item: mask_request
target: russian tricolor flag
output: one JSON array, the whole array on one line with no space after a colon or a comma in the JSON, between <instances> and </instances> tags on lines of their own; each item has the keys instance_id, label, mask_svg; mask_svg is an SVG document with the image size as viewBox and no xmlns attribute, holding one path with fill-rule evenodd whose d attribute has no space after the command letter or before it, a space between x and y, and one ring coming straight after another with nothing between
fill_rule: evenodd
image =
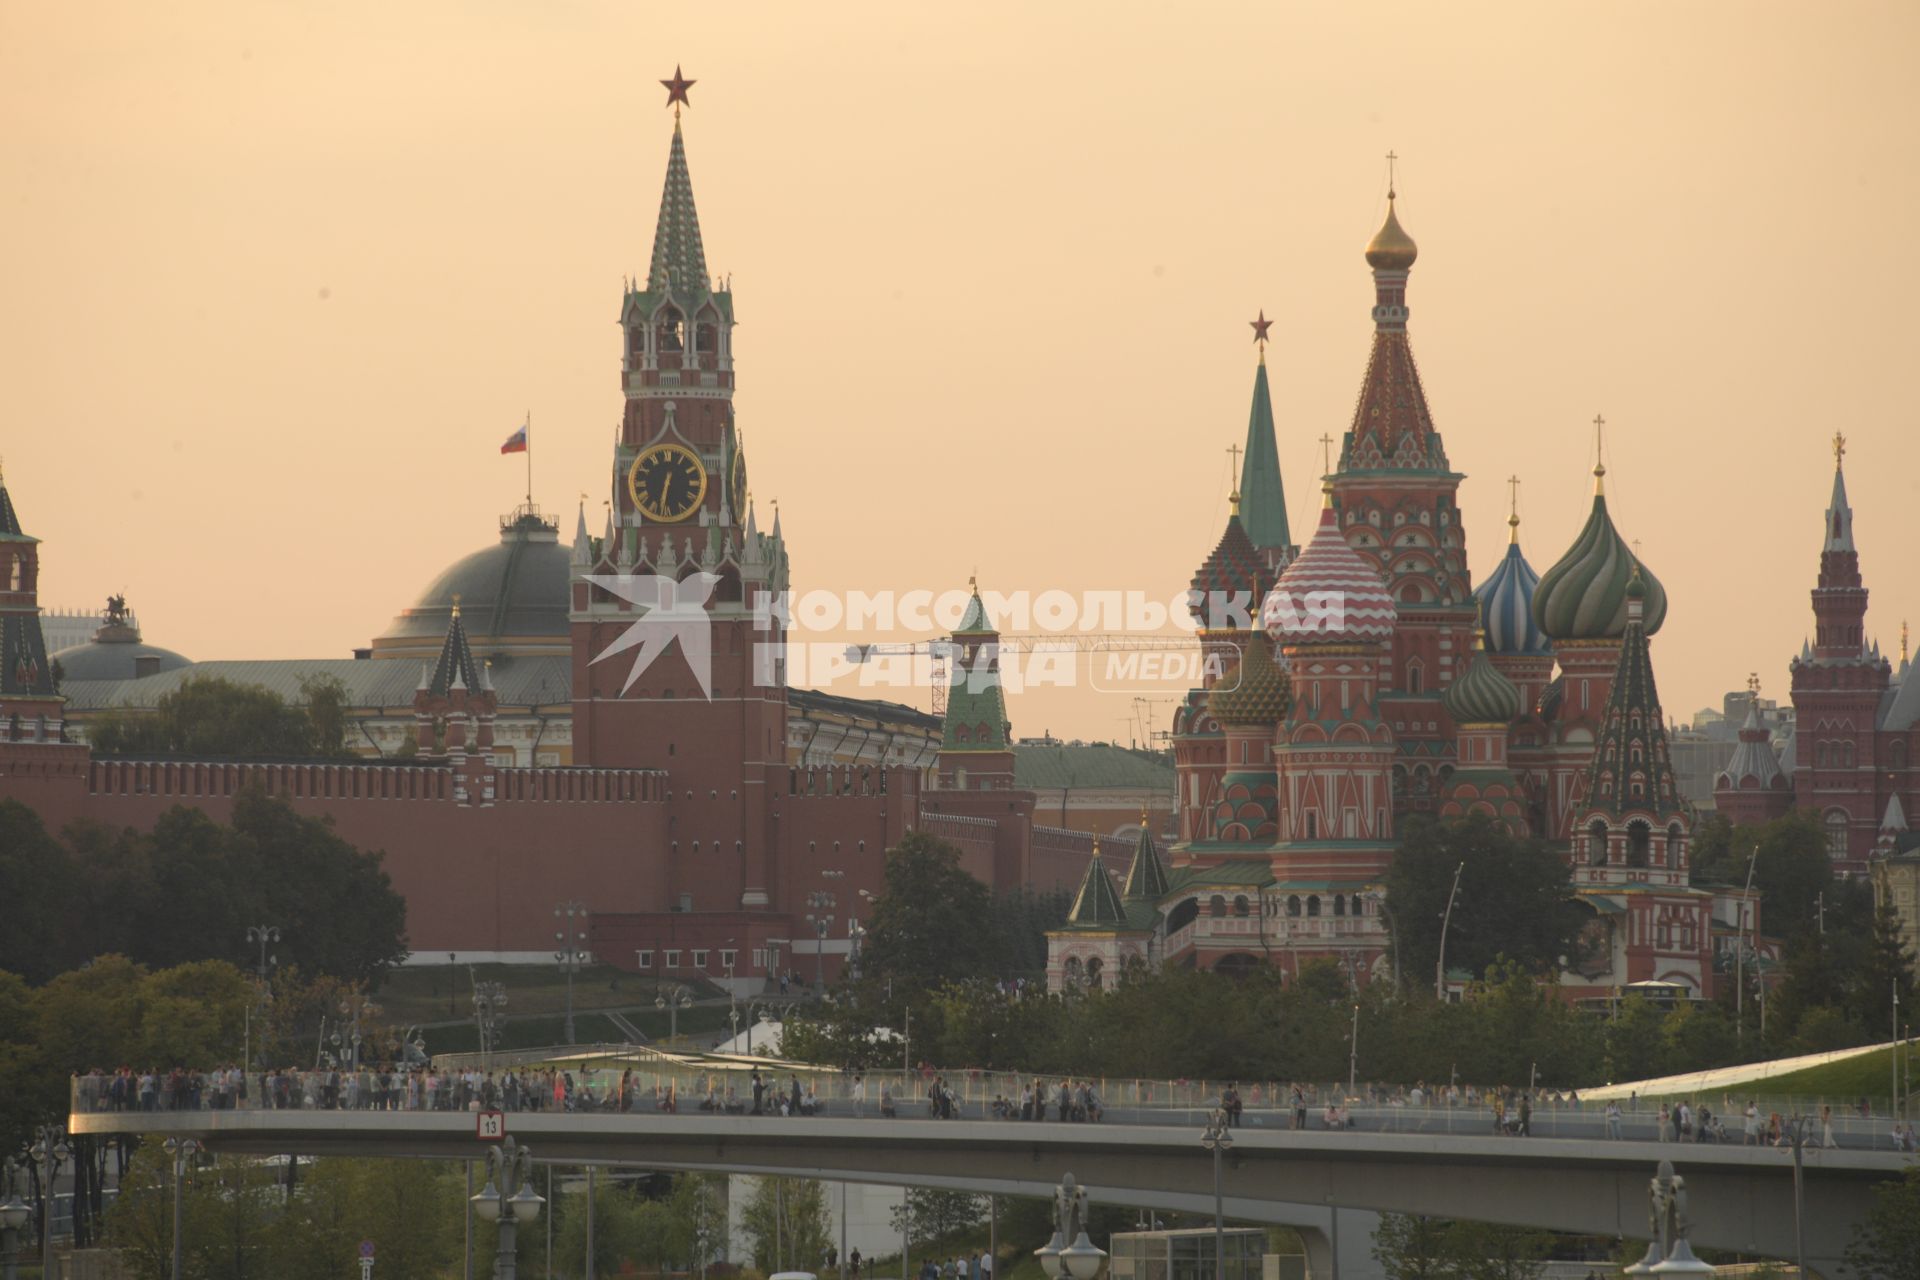
<instances>
[{"instance_id":1,"label":"russian tricolor flag","mask_svg":"<svg viewBox=\"0 0 1920 1280\"><path fill-rule=\"evenodd\" d=\"M528 425L523 423L502 445L499 451L503 454L525 452L528 447Z\"/></svg>"}]
</instances>

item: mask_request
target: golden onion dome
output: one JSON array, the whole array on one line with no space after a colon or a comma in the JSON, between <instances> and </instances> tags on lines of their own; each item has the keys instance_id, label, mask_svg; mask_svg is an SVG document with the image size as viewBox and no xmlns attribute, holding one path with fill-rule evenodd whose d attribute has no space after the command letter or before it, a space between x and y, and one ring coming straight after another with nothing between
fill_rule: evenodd
<instances>
[{"instance_id":1,"label":"golden onion dome","mask_svg":"<svg viewBox=\"0 0 1920 1280\"><path fill-rule=\"evenodd\" d=\"M1365 254L1368 265L1379 270L1408 270L1415 262L1418 251L1416 243L1403 229L1397 219L1394 206L1394 194L1389 192L1389 208L1384 224L1368 244Z\"/></svg>"}]
</instances>

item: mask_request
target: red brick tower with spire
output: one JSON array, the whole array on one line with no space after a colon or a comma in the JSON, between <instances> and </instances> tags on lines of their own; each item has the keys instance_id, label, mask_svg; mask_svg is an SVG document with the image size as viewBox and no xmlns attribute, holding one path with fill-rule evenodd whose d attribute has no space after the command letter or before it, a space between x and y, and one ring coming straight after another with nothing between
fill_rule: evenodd
<instances>
[{"instance_id":1,"label":"red brick tower with spire","mask_svg":"<svg viewBox=\"0 0 1920 1280\"><path fill-rule=\"evenodd\" d=\"M1880 709L1891 681L1892 667L1866 639L1864 622L1869 598L1860 569L1844 475L1845 436L1836 433L1833 442L1835 469L1830 501L1825 514L1817 584L1810 593L1815 619L1815 637L1790 666L1792 698L1796 711L1795 804L1820 812L1828 830L1829 850L1838 871L1863 873L1887 804L1875 783L1885 762L1877 758Z\"/></svg>"},{"instance_id":2,"label":"red brick tower with spire","mask_svg":"<svg viewBox=\"0 0 1920 1280\"><path fill-rule=\"evenodd\" d=\"M679 116L691 83L677 73L666 85L675 118L649 273L626 288L621 305L623 414L614 450L609 528L598 545L575 549L572 600L575 762L590 767L653 767L673 771L669 880L693 910L766 907L773 896L773 851L781 841L772 795L787 788L784 629L777 598L787 585L788 564L777 508L771 534L761 533L746 487L746 471L734 414L733 298L727 284L708 275Z\"/></svg>"},{"instance_id":3,"label":"red brick tower with spire","mask_svg":"<svg viewBox=\"0 0 1920 1280\"><path fill-rule=\"evenodd\" d=\"M66 741L64 699L59 695L44 640L37 597L40 541L24 531L6 483L0 472L0 776L37 783L35 805L52 828L78 815L85 798L86 748Z\"/></svg>"},{"instance_id":4,"label":"red brick tower with spire","mask_svg":"<svg viewBox=\"0 0 1920 1280\"><path fill-rule=\"evenodd\" d=\"M1465 669L1479 612L1471 591L1457 491L1463 475L1452 470L1430 412L1407 334L1406 285L1419 251L1396 217L1396 193L1390 185L1387 218L1365 251L1375 281L1374 340L1352 423L1342 439L1338 464L1330 477L1337 520L1350 545L1379 570L1399 612L1381 682L1380 713L1398 741L1395 808L1404 811L1432 810L1438 798L1438 771L1452 760L1450 725L1438 695Z\"/></svg>"}]
</instances>

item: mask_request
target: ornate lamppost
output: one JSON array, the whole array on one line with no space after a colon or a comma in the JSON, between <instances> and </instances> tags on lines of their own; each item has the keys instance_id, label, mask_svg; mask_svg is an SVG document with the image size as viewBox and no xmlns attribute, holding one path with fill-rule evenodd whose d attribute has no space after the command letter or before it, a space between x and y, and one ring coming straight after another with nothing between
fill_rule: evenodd
<instances>
[{"instance_id":1,"label":"ornate lamppost","mask_svg":"<svg viewBox=\"0 0 1920 1280\"><path fill-rule=\"evenodd\" d=\"M1225 1108L1217 1108L1212 1112L1200 1144L1212 1154L1215 1208L1216 1280L1225 1280L1224 1220L1223 1207L1223 1156L1234 1145L1230 1130L1230 1117Z\"/></svg>"},{"instance_id":2,"label":"ornate lamppost","mask_svg":"<svg viewBox=\"0 0 1920 1280\"><path fill-rule=\"evenodd\" d=\"M246 936L248 943L257 943L259 947L259 959L256 972L261 981L266 981L270 963L277 962L277 957L268 956L267 948L270 943L278 943L281 939L281 929L277 926L264 924L246 927Z\"/></svg>"},{"instance_id":3,"label":"ornate lamppost","mask_svg":"<svg viewBox=\"0 0 1920 1280\"><path fill-rule=\"evenodd\" d=\"M813 909L805 917L816 933L816 973L815 990L817 994L824 992L823 968L824 942L835 917L830 912L836 902L835 894L824 890L817 890L808 894L805 900L807 906Z\"/></svg>"},{"instance_id":4,"label":"ornate lamppost","mask_svg":"<svg viewBox=\"0 0 1920 1280\"><path fill-rule=\"evenodd\" d=\"M657 1009L663 1009L669 1012L670 1021L669 1042L677 1039L677 1014L680 1009L692 1007L693 997L689 988L681 984L676 984L668 991L656 996L655 1003Z\"/></svg>"},{"instance_id":5,"label":"ornate lamppost","mask_svg":"<svg viewBox=\"0 0 1920 1280\"><path fill-rule=\"evenodd\" d=\"M1096 1280L1108 1255L1092 1243L1086 1231L1088 1193L1068 1172L1055 1188L1054 1199L1056 1230L1051 1240L1035 1252L1049 1280Z\"/></svg>"},{"instance_id":6,"label":"ornate lamppost","mask_svg":"<svg viewBox=\"0 0 1920 1280\"><path fill-rule=\"evenodd\" d=\"M509 1136L488 1152L488 1180L483 1190L470 1198L475 1211L483 1220L498 1223L498 1244L494 1274L497 1280L515 1280L517 1271L517 1225L535 1222L545 1201L532 1187L533 1157L529 1148L519 1146L513 1137Z\"/></svg>"},{"instance_id":7,"label":"ornate lamppost","mask_svg":"<svg viewBox=\"0 0 1920 1280\"><path fill-rule=\"evenodd\" d=\"M188 1162L202 1149L199 1140L167 1138L162 1145L173 1156L172 1239L171 1272L172 1280L181 1280L183 1273L183 1183Z\"/></svg>"},{"instance_id":8,"label":"ornate lamppost","mask_svg":"<svg viewBox=\"0 0 1920 1280\"><path fill-rule=\"evenodd\" d=\"M15 1162L10 1158L4 1164L4 1185L5 1199L0 1201L0 1262L4 1262L4 1280L17 1280L17 1267L19 1235L32 1216L32 1206L19 1199L15 1185L17 1172Z\"/></svg>"},{"instance_id":9,"label":"ornate lamppost","mask_svg":"<svg viewBox=\"0 0 1920 1280\"><path fill-rule=\"evenodd\" d=\"M36 1143L31 1150L31 1157L39 1172L41 1190L39 1224L43 1275L54 1275L53 1254L53 1223L56 1185L60 1170L70 1156L70 1151L64 1141L64 1133L57 1126L45 1126L40 1129Z\"/></svg>"},{"instance_id":10,"label":"ornate lamppost","mask_svg":"<svg viewBox=\"0 0 1920 1280\"><path fill-rule=\"evenodd\" d=\"M500 1024L503 1020L502 1011L508 1000L505 984L495 981L475 981L473 985L472 1000L484 1065L490 1070L490 1056L496 1042Z\"/></svg>"},{"instance_id":11,"label":"ornate lamppost","mask_svg":"<svg viewBox=\"0 0 1920 1280\"><path fill-rule=\"evenodd\" d=\"M576 1044L574 1011L574 978L589 956L586 946L588 935L585 929L589 910L583 904L573 899L557 905L553 915L563 923L554 935L559 947L553 955L566 976L566 1008L564 1034L568 1045ZM577 916L579 927L574 924Z\"/></svg>"}]
</instances>

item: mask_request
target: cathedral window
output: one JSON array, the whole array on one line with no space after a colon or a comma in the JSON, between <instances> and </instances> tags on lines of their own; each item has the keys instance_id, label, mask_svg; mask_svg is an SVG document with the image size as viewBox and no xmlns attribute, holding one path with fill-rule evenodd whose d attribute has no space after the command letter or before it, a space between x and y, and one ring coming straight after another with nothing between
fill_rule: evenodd
<instances>
[{"instance_id":1,"label":"cathedral window","mask_svg":"<svg viewBox=\"0 0 1920 1280\"><path fill-rule=\"evenodd\" d=\"M1672 870L1682 869L1683 832L1679 824L1670 824L1667 832L1666 849L1666 866Z\"/></svg>"},{"instance_id":2,"label":"cathedral window","mask_svg":"<svg viewBox=\"0 0 1920 1280\"><path fill-rule=\"evenodd\" d=\"M1287 916L1298 918L1302 913L1302 903L1298 895L1290 895L1287 900Z\"/></svg>"},{"instance_id":3,"label":"cathedral window","mask_svg":"<svg viewBox=\"0 0 1920 1280\"><path fill-rule=\"evenodd\" d=\"M1815 767L1826 767L1828 763L1828 748L1826 742L1817 742L1815 749Z\"/></svg>"},{"instance_id":4,"label":"cathedral window","mask_svg":"<svg viewBox=\"0 0 1920 1280\"><path fill-rule=\"evenodd\" d=\"M1318 839L1318 829L1317 814L1310 812L1306 815L1306 838L1310 840Z\"/></svg>"},{"instance_id":5,"label":"cathedral window","mask_svg":"<svg viewBox=\"0 0 1920 1280\"><path fill-rule=\"evenodd\" d=\"M1070 957L1065 961L1064 970L1065 981L1068 986L1080 986L1082 978L1082 965L1078 957Z\"/></svg>"},{"instance_id":6,"label":"cathedral window","mask_svg":"<svg viewBox=\"0 0 1920 1280\"><path fill-rule=\"evenodd\" d=\"M1346 900L1343 894L1335 894L1332 899L1333 915L1337 917L1344 917L1346 913Z\"/></svg>"},{"instance_id":7,"label":"cathedral window","mask_svg":"<svg viewBox=\"0 0 1920 1280\"><path fill-rule=\"evenodd\" d=\"M1209 904L1209 915L1215 918L1225 918L1227 914L1227 904L1224 895L1215 895L1211 897Z\"/></svg>"},{"instance_id":8,"label":"cathedral window","mask_svg":"<svg viewBox=\"0 0 1920 1280\"><path fill-rule=\"evenodd\" d=\"M1628 828L1627 866L1637 868L1648 867L1651 842L1651 828L1644 822L1633 822Z\"/></svg>"},{"instance_id":9,"label":"cathedral window","mask_svg":"<svg viewBox=\"0 0 1920 1280\"><path fill-rule=\"evenodd\" d=\"M1907 764L1907 744L1900 740L1896 740L1889 744L1888 753L1888 763L1890 767L1897 769L1904 769Z\"/></svg>"},{"instance_id":10,"label":"cathedral window","mask_svg":"<svg viewBox=\"0 0 1920 1280\"><path fill-rule=\"evenodd\" d=\"M1827 841L1827 851L1832 858L1845 858L1849 852L1848 816L1844 811L1836 809L1828 812L1823 820Z\"/></svg>"},{"instance_id":11,"label":"cathedral window","mask_svg":"<svg viewBox=\"0 0 1920 1280\"><path fill-rule=\"evenodd\" d=\"M1600 820L1595 820L1590 826L1588 838L1589 843L1588 852L1590 865L1597 866L1604 865L1607 860L1607 842L1608 834L1606 824Z\"/></svg>"},{"instance_id":12,"label":"cathedral window","mask_svg":"<svg viewBox=\"0 0 1920 1280\"><path fill-rule=\"evenodd\" d=\"M1087 987L1098 990L1102 985L1104 965L1100 957L1093 957L1088 960L1085 970L1085 978Z\"/></svg>"},{"instance_id":13,"label":"cathedral window","mask_svg":"<svg viewBox=\"0 0 1920 1280\"><path fill-rule=\"evenodd\" d=\"M1318 895L1309 895L1305 901L1306 916L1311 917L1318 917L1321 913L1321 902Z\"/></svg>"},{"instance_id":14,"label":"cathedral window","mask_svg":"<svg viewBox=\"0 0 1920 1280\"><path fill-rule=\"evenodd\" d=\"M1250 915L1250 900L1244 895L1236 895L1233 902L1233 915L1237 917L1246 917Z\"/></svg>"}]
</instances>

